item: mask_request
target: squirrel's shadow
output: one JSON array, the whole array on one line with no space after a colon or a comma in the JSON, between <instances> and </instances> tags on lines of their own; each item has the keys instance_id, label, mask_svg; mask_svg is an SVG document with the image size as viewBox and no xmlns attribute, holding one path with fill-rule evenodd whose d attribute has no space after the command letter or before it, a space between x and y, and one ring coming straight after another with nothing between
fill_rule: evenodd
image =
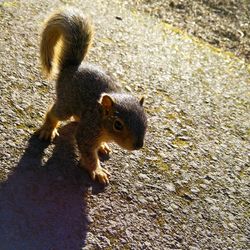
<instances>
[{"instance_id":1,"label":"squirrel's shadow","mask_svg":"<svg viewBox=\"0 0 250 250\"><path fill-rule=\"evenodd\" d=\"M55 145L40 141L34 134L30 139L27 147L16 167L14 171L5 182L1 183L0 188L0 239L1 249L37 249L80 249L84 246L87 232L88 219L86 211L86 195L90 185L96 193L103 190L100 185L92 182L86 172L78 167L75 148L72 137L72 131L76 125L73 122L60 129L60 135L56 140ZM54 148L51 157L43 164L46 149L49 145Z\"/></svg>"}]
</instances>

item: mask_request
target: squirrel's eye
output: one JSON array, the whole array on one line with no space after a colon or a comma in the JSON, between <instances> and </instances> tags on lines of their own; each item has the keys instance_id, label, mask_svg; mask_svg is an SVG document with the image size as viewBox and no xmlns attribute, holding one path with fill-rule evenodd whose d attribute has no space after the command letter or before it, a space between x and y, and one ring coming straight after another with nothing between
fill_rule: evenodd
<instances>
[{"instance_id":1,"label":"squirrel's eye","mask_svg":"<svg viewBox=\"0 0 250 250\"><path fill-rule=\"evenodd\" d=\"M117 131L121 131L123 128L123 124L118 120L117 119L114 123L114 129Z\"/></svg>"}]
</instances>

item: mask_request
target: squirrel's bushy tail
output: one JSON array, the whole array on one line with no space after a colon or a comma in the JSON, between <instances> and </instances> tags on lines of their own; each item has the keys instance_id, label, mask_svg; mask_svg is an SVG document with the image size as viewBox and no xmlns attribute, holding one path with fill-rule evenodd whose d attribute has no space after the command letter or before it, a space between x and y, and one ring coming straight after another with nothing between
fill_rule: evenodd
<instances>
[{"instance_id":1,"label":"squirrel's bushy tail","mask_svg":"<svg viewBox=\"0 0 250 250\"><path fill-rule=\"evenodd\" d=\"M40 54L43 72L48 76L51 74L54 59L56 56L59 71L66 67L72 65L79 65L85 57L92 42L93 34L93 28L90 19L81 14L80 12L72 8L68 9L62 10L56 12L51 16L48 19L45 23L44 29L42 33L42 38L40 48ZM59 52L57 52L56 47L57 43L61 40L61 44Z\"/></svg>"}]
</instances>

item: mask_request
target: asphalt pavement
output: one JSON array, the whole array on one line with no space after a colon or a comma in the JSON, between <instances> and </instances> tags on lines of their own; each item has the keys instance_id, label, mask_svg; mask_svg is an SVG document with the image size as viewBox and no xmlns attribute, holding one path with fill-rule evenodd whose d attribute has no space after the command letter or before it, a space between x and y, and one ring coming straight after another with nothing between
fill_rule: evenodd
<instances>
[{"instance_id":1,"label":"asphalt pavement","mask_svg":"<svg viewBox=\"0 0 250 250\"><path fill-rule=\"evenodd\" d=\"M232 54L213 47L191 36L144 13L137 11L125 1L114 0L78 1L0 1L0 24L1 28L0 47L0 96L1 100L0 119L0 180L0 248L4 250L43 249L227 249L249 249L250 203L249 199L250 179L249 155L250 149L250 66ZM39 36L44 18L53 10L64 5L73 5L92 17L95 28L95 37L93 46L87 60L100 66L111 72L124 89L139 98L145 95L145 104L149 125L145 146L142 150L133 152L124 151L112 144L113 153L110 159L102 163L112 174L109 186L105 187L91 181L86 172L78 167L78 155L72 133L77 123L65 124L60 131L60 135L53 144L39 141L32 133L42 124L43 117L55 94L53 81L45 80L41 75L39 61Z\"/></svg>"}]
</instances>

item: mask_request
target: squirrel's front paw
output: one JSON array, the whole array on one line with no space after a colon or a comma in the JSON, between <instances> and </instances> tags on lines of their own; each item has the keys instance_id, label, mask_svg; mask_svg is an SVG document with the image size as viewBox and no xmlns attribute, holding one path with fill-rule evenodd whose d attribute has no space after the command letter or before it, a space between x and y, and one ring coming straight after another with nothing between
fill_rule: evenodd
<instances>
[{"instance_id":1,"label":"squirrel's front paw","mask_svg":"<svg viewBox=\"0 0 250 250\"><path fill-rule=\"evenodd\" d=\"M107 184L109 183L109 179L110 173L105 169L101 167L96 168L95 170L89 171L90 175L93 180L97 180L96 179L101 183L103 184Z\"/></svg>"},{"instance_id":2,"label":"squirrel's front paw","mask_svg":"<svg viewBox=\"0 0 250 250\"><path fill-rule=\"evenodd\" d=\"M109 146L105 143L102 143L99 148L98 151L98 153L105 155L109 155L112 151Z\"/></svg>"},{"instance_id":3,"label":"squirrel's front paw","mask_svg":"<svg viewBox=\"0 0 250 250\"><path fill-rule=\"evenodd\" d=\"M37 135L38 135L39 139L41 139L53 141L53 139L57 136L59 136L59 134L56 128L52 128L48 126L44 126L44 125L34 133Z\"/></svg>"}]
</instances>

